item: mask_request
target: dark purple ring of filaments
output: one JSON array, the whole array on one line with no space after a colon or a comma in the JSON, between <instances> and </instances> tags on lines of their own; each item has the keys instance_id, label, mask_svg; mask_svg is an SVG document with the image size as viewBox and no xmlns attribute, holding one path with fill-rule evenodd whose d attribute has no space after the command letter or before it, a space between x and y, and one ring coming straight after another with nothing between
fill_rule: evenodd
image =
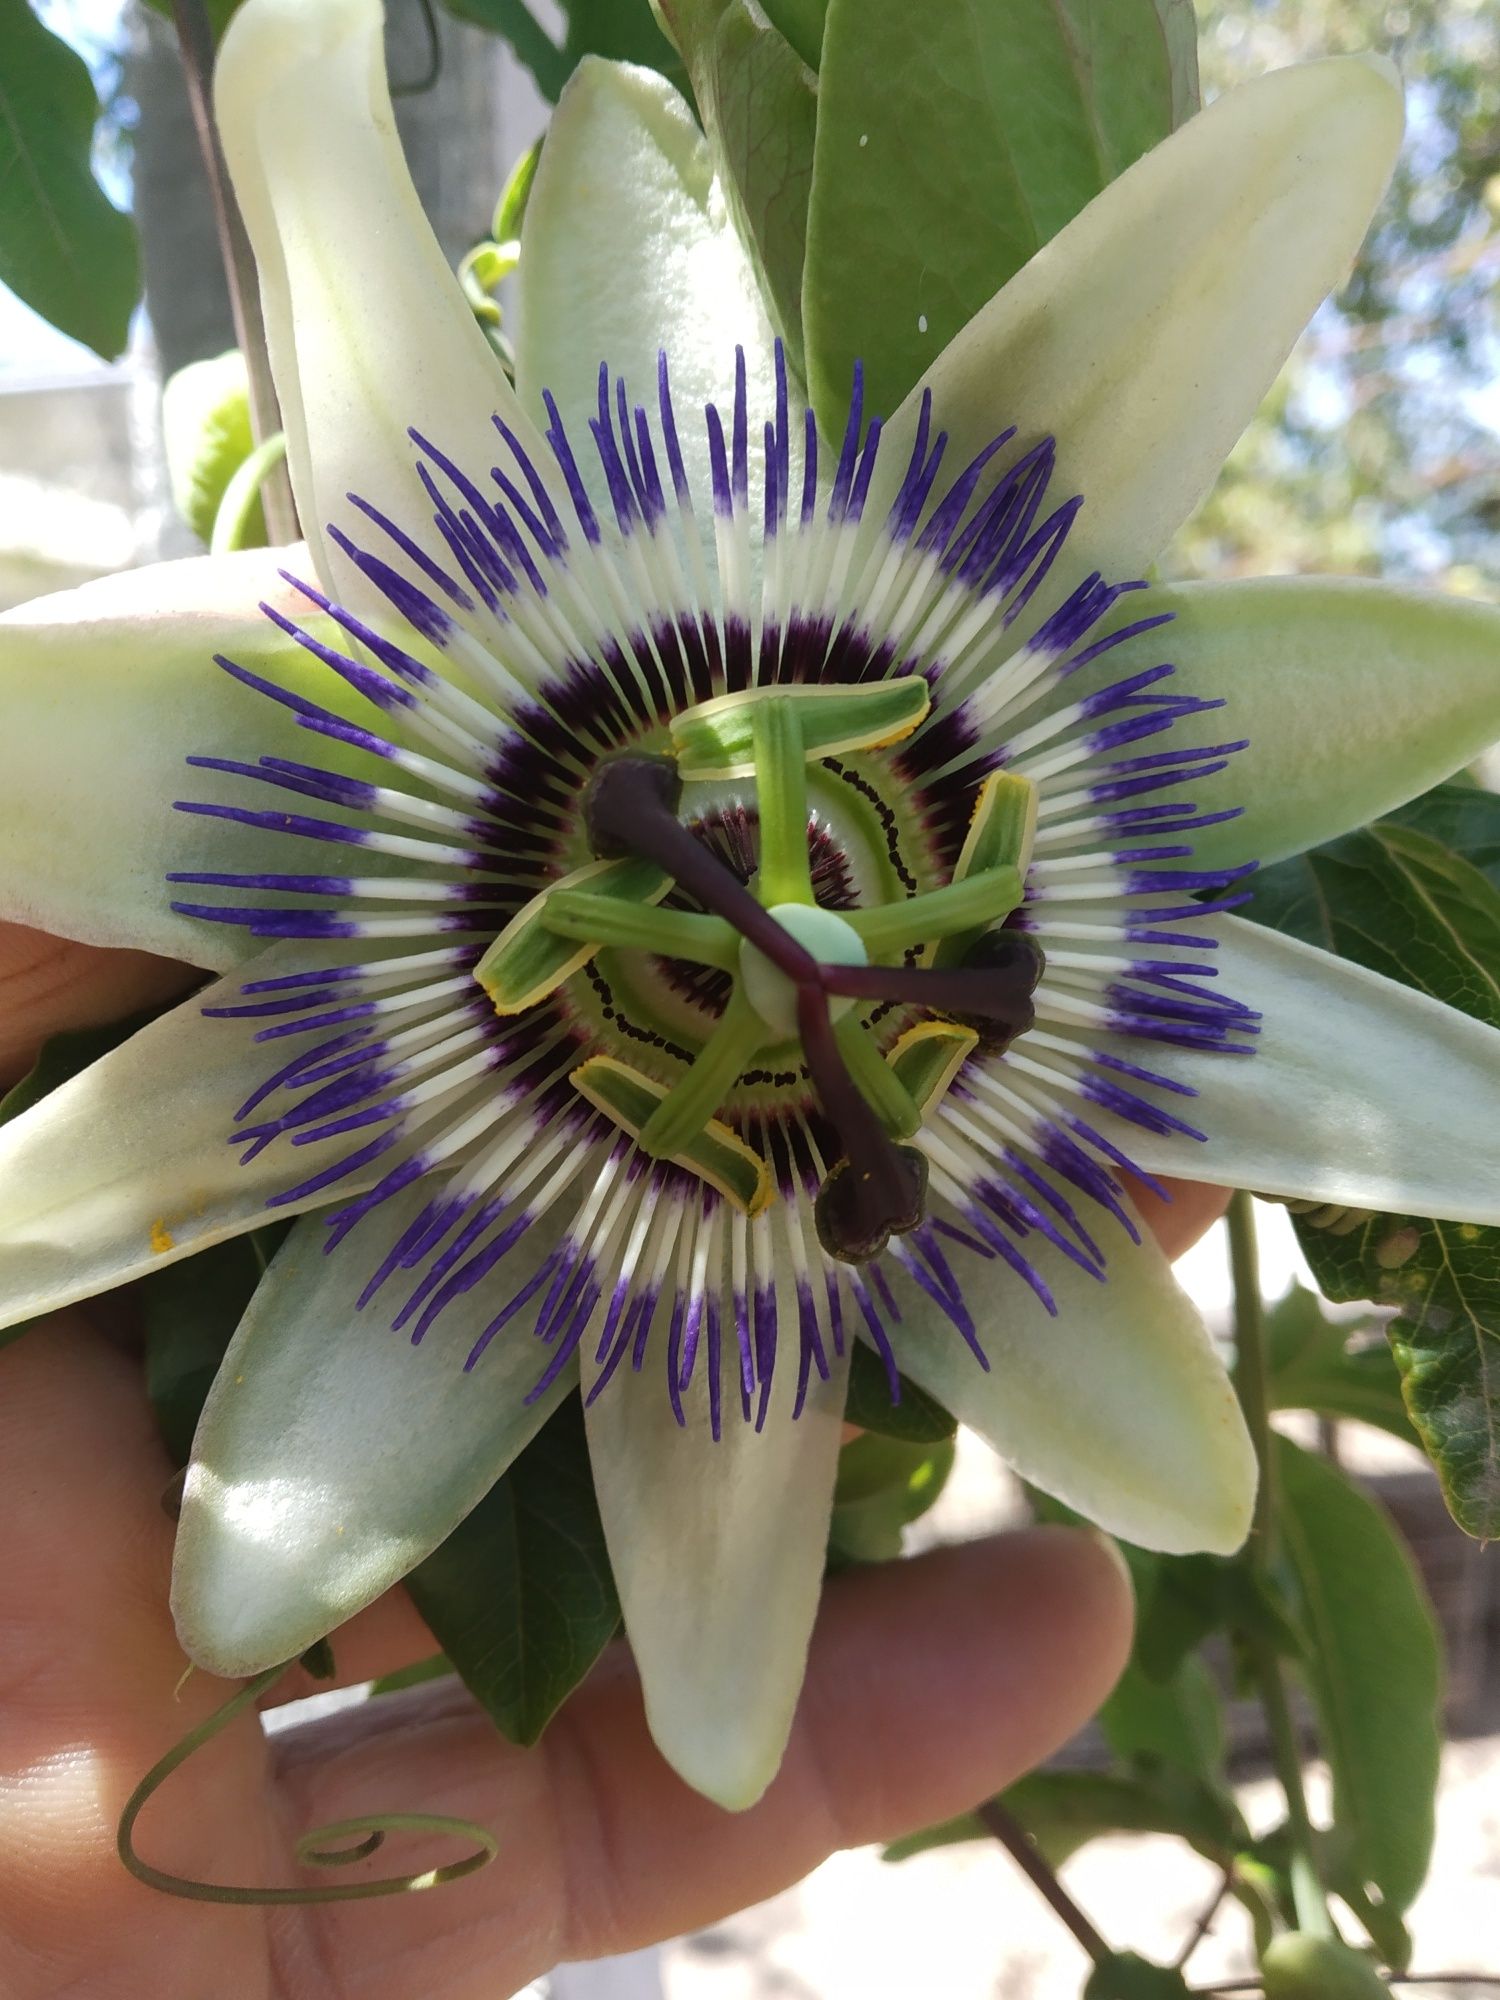
<instances>
[{"instance_id":1,"label":"dark purple ring of filaments","mask_svg":"<svg viewBox=\"0 0 1500 2000\"><path fill-rule=\"evenodd\" d=\"M979 696L885 627L797 597L763 620L756 652L748 606L720 573L720 594L694 604L640 604L623 646L606 625L485 713L491 730L447 817L465 848L425 917L358 914L371 882L344 875L186 873L172 878L262 893L266 905L175 903L175 909L273 940L430 936L435 948L246 981L243 1003L206 1012L267 1018L255 1038L322 1037L268 1076L236 1114L247 1159L280 1137L298 1145L377 1127L374 1137L268 1201L272 1209L314 1198L411 1138L415 1149L328 1218L330 1249L374 1209L453 1159L414 1114L402 1086L412 1071L380 1006L395 976L452 994L451 1016L483 1050L504 1112L522 1106L542 1155L568 1147L634 1193L670 1203L674 1232L708 1226L715 1198L686 1170L644 1157L566 1081L581 1052L556 1008L501 1022L473 987L472 970L488 940L551 878L557 844L592 767L677 710L755 684L864 680L920 671L933 689L935 717L893 757L894 775L921 802L931 840L952 862L982 779L1011 760L1011 736L985 744ZM1212 971L1174 954L1214 945L1190 926L1244 901L1249 868L1164 868L1193 850L1157 842L1236 815L1198 810L1177 788L1218 774L1244 742L1116 754L1222 702L1158 691L1167 664L1098 687L1073 706L1080 773L1120 901L1159 899L1124 911L1125 968L1096 993L1104 1040L1080 1044L1074 1095L1146 1130L1205 1136L1157 1099L1197 1094L1120 1050L1120 1037L1243 1054L1257 1016L1195 983ZM1026 1115L1024 1138L992 1137L971 1182L865 1266L824 1267L826 1311L811 1280L797 1279L798 1396L844 1347L846 1310L855 1310L900 1394L891 1330L901 1316L884 1264L892 1262L943 1311L984 1367L989 1366L944 1244L1005 1262L1052 1311L1052 1294L1022 1244L1032 1232L1097 1279L1106 1259L1066 1192L1075 1189L1137 1236L1118 1175L1144 1173L1058 1091ZM421 476L450 568L364 499L350 501L390 545L391 561L330 527L332 541L425 642L473 662L475 621L524 632L527 613L544 624L599 555L604 536L551 397L547 435L577 527L567 525L525 442L496 417L513 469L491 468L497 499L414 432ZM378 664L378 671L266 606L274 621L368 704L408 725L403 743L220 656L224 671L290 710L298 726L377 762L395 787L285 758L188 760L365 817L367 824L184 800L178 808L306 839L379 849L426 743L464 697L430 666L313 587L288 579ZM999 473L981 496L980 478L1014 432L995 437L933 502L946 435L932 439L926 399L909 466L883 527L883 549L928 559L1005 630L1049 575L1081 503L1075 496L1043 517L1054 447L1045 439ZM390 1248L359 1300L362 1307L400 1270L416 1278L393 1324L419 1340L447 1304L483 1281L532 1226L542 1194L524 1176L480 1186L456 1166ZM577 1350L608 1279L575 1212L575 1227L484 1327L466 1365L529 1304L537 1337L553 1350L537 1396ZM598 420L591 422L623 550L671 529L650 419L601 368ZM1160 613L1090 636L1134 583L1111 585L1092 574L1045 620L1030 643L1045 656L1048 689L1168 617ZM778 1289L757 1266L730 1313L744 1412L764 1421L778 1345ZM615 1275L598 1346L597 1396L627 1355L639 1369L664 1289L662 1264ZM718 1434L721 1294L674 1290L667 1346L669 1392L676 1412L703 1354ZM828 1125L767 1115L745 1131L770 1162L788 1211L826 1175ZM730 438L716 408L707 411L715 517L743 533L749 510L747 380L739 357ZM864 426L860 370L825 514L829 531L860 522L870 490L880 423ZM785 532L792 502L787 376L779 346L775 424L766 424L765 540ZM663 356L658 367L659 435L680 520L695 518ZM807 413L800 526L818 531L818 433ZM982 1123L985 1070L974 1058L944 1101ZM823 996L872 970L828 967L818 975ZM321 911L279 901L285 891L353 906ZM822 1014L805 1009L803 1041L822 1051ZM1001 935L1041 930L1028 903ZM265 1116L268 1099L307 1091L289 1110Z\"/></svg>"}]
</instances>

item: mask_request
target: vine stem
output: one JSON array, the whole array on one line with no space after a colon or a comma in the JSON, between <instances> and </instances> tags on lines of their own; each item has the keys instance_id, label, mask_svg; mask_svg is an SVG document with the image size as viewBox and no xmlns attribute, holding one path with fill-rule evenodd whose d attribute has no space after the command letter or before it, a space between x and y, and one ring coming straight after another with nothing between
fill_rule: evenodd
<instances>
[{"instance_id":1,"label":"vine stem","mask_svg":"<svg viewBox=\"0 0 1500 2000\"><path fill-rule=\"evenodd\" d=\"M975 1808L975 1816L1010 1855L1096 1966L1112 1956L1109 1947L1084 1911L1074 1901L1018 1820L998 1800L990 1799Z\"/></svg>"},{"instance_id":2,"label":"vine stem","mask_svg":"<svg viewBox=\"0 0 1500 2000\"><path fill-rule=\"evenodd\" d=\"M255 262L247 234L234 197L212 113L213 32L202 0L172 0L172 12L180 47L189 105L211 195L237 342L246 362L252 430L258 445L263 445L283 428L271 372ZM285 466L275 466L265 477L261 494L269 537L274 546L297 540L297 517Z\"/></svg>"},{"instance_id":3,"label":"vine stem","mask_svg":"<svg viewBox=\"0 0 1500 2000\"><path fill-rule=\"evenodd\" d=\"M1273 1435L1270 1420L1267 1341L1251 1195L1237 1190L1231 1201L1227 1217L1234 1306L1237 1392L1257 1458L1259 1481L1246 1559L1253 1576L1269 1580L1275 1549L1276 1487ZM1301 1753L1280 1660L1274 1646L1258 1632L1244 1631L1241 1637L1267 1720L1274 1766L1286 1798L1292 1846L1291 1888L1299 1929L1318 1937L1337 1937L1316 1863L1315 1838L1305 1794Z\"/></svg>"},{"instance_id":4,"label":"vine stem","mask_svg":"<svg viewBox=\"0 0 1500 2000\"><path fill-rule=\"evenodd\" d=\"M1385 1973L1388 1984L1398 1988L1434 1985L1477 1986L1500 1989L1500 1974L1465 1971L1413 1974ZM1262 1981L1257 1975L1245 1978L1223 1981L1192 1989L1196 2000L1213 2000L1213 1996L1263 1993Z\"/></svg>"}]
</instances>

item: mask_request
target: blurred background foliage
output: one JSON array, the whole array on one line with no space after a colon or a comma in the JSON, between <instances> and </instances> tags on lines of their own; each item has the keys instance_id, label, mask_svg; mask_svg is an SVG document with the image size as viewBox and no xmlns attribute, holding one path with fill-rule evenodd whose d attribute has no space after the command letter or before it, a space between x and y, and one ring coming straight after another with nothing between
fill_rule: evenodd
<instances>
[{"instance_id":1,"label":"blurred background foliage","mask_svg":"<svg viewBox=\"0 0 1500 2000\"><path fill-rule=\"evenodd\" d=\"M1409 136L1396 179L1346 288L1316 318L1263 409L1232 456L1214 496L1178 539L1166 567L1185 576L1329 571L1402 578L1487 597L1498 584L1495 536L1500 526L1500 329L1495 300L1500 271L1500 7L1487 0L1197 0L1205 97L1266 70L1313 56L1377 48L1398 62L1408 87Z\"/></svg>"}]
</instances>

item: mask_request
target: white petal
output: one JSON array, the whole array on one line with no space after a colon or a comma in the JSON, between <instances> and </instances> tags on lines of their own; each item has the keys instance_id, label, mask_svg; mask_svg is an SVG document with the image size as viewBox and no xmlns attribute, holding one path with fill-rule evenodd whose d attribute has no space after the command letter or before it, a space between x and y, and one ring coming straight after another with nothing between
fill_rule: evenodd
<instances>
[{"instance_id":1,"label":"white petal","mask_svg":"<svg viewBox=\"0 0 1500 2000\"><path fill-rule=\"evenodd\" d=\"M1187 1115L1207 1135L1207 1144L1114 1125L1113 1132L1129 1156L1145 1169L1278 1195L1469 1222L1500 1224L1500 1032L1428 997L1332 955L1248 922L1226 918L1215 958L1219 986L1263 1015L1258 1050L1252 1057L1215 1056L1174 1049L1154 1049L1142 1060L1202 1093Z\"/></svg>"},{"instance_id":2,"label":"white petal","mask_svg":"<svg viewBox=\"0 0 1500 2000\"><path fill-rule=\"evenodd\" d=\"M542 389L551 389L569 426L582 468L599 484L585 422L596 410L599 363L624 377L630 397L656 417L658 352L667 352L679 433L696 501L707 510L711 493L702 406L711 401L732 409L737 345L745 350L754 466L761 424L775 409L773 338L748 257L731 224L706 144L683 98L653 71L586 57L562 94L549 129L526 212L522 238L517 376L521 397L539 417Z\"/></svg>"},{"instance_id":3,"label":"white petal","mask_svg":"<svg viewBox=\"0 0 1500 2000\"><path fill-rule=\"evenodd\" d=\"M460 459L472 451L480 478L500 454L490 418L496 410L518 419L519 408L425 219L399 148L384 67L381 0L246 0L225 33L216 73L215 103L223 145L256 257L296 502L321 576L345 602L379 611L384 602L323 537L329 520L351 523L345 495L354 491L422 541L433 511L415 475L408 426ZM432 554L447 556L435 534L426 534Z\"/></svg>"},{"instance_id":4,"label":"white petal","mask_svg":"<svg viewBox=\"0 0 1500 2000\"><path fill-rule=\"evenodd\" d=\"M501 1266L502 1286L481 1286L453 1302L418 1346L392 1327L384 1293L361 1313L355 1302L384 1252L424 1205L421 1189L387 1203L329 1256L323 1225L313 1217L298 1226L274 1259L225 1355L196 1434L176 1547L172 1600L180 1639L189 1656L213 1673L245 1676L297 1655L390 1587L430 1553L481 1499L577 1381L570 1371L534 1405L525 1401L549 1357L522 1327L494 1341L471 1374L462 1365L474 1339L551 1243L521 1244Z\"/></svg>"},{"instance_id":5,"label":"white petal","mask_svg":"<svg viewBox=\"0 0 1500 2000\"><path fill-rule=\"evenodd\" d=\"M1017 1473L1108 1530L1142 1546L1174 1553L1203 1550L1226 1554L1238 1548L1249 1528L1256 1482L1255 1456L1228 1375L1196 1308L1176 1283L1165 1257L1149 1235L1136 1246L1116 1227L1109 1235L1107 1276L1101 1283L1034 1237L1025 1251L1054 1294L1059 1314L1051 1318L1028 1288L1001 1273L988 1313L974 1281L968 1291L990 1368L986 1373L950 1325L932 1309L918 1305L892 1334L900 1367L996 1449Z\"/></svg>"},{"instance_id":6,"label":"white petal","mask_svg":"<svg viewBox=\"0 0 1500 2000\"><path fill-rule=\"evenodd\" d=\"M285 802L287 794L187 765L189 754L252 761L271 754L342 770L356 768L339 746L299 729L287 709L233 679L213 664L216 652L344 714L353 711L347 688L278 631L256 607L268 598L299 618L308 606L276 576L279 565L307 573L307 551L294 549L191 559L115 576L30 602L0 617L0 837L5 857L0 916L97 944L138 946L213 968L226 968L261 948L240 929L173 914L169 870L306 870L307 842L172 809L174 799L264 808Z\"/></svg>"},{"instance_id":7,"label":"white petal","mask_svg":"<svg viewBox=\"0 0 1500 2000\"><path fill-rule=\"evenodd\" d=\"M1017 449L1049 433L1057 440L1056 497L1085 496L1064 563L1073 583L1094 567L1111 577L1139 576L1203 497L1317 305L1346 275L1391 171L1402 132L1402 101L1395 72L1379 57L1360 56L1312 62L1266 75L1225 94L1123 173L1019 272L954 338L924 380L933 391L935 426L948 430L954 469L1010 423L1020 427ZM893 423L881 461L887 481L903 472L923 385L919 384Z\"/></svg>"},{"instance_id":8,"label":"white petal","mask_svg":"<svg viewBox=\"0 0 1500 2000\"><path fill-rule=\"evenodd\" d=\"M262 1020L204 1019L203 1006L235 1003L239 979L208 988L155 1021L0 1130L0 1327L88 1297L296 1210L292 1205L268 1212L267 1197L312 1176L352 1148L346 1135L288 1152L272 1145L246 1166L228 1140L237 1106L285 1059L284 1044L256 1045L252 1037ZM305 948L277 946L255 968L269 977L305 960ZM370 1184L371 1168L334 1189L340 1197Z\"/></svg>"},{"instance_id":9,"label":"white petal","mask_svg":"<svg viewBox=\"0 0 1500 2000\"><path fill-rule=\"evenodd\" d=\"M1173 729L1172 748L1248 738L1204 805L1242 805L1242 817L1194 834L1195 866L1274 861L1367 823L1446 778L1500 737L1500 609L1471 600L1357 580L1307 577L1196 584L1154 590L1129 613L1172 611L1174 625L1120 648L1099 664L1118 677L1146 663L1146 651L1177 666L1169 691L1228 700L1224 709L1189 718Z\"/></svg>"},{"instance_id":10,"label":"white petal","mask_svg":"<svg viewBox=\"0 0 1500 2000\"><path fill-rule=\"evenodd\" d=\"M659 1750L686 1782L728 1810L753 1805L776 1772L790 1731L819 1596L842 1424L848 1363L833 1361L829 1383L813 1378L805 1409L793 1423L796 1353L780 1356L767 1420L760 1434L740 1420L735 1376L728 1376L723 1437L715 1444L709 1426L704 1362L700 1358L682 1429L673 1417L659 1349L654 1346L640 1375L622 1369L586 1413L590 1451L609 1553L644 1690L649 1725Z\"/></svg>"}]
</instances>

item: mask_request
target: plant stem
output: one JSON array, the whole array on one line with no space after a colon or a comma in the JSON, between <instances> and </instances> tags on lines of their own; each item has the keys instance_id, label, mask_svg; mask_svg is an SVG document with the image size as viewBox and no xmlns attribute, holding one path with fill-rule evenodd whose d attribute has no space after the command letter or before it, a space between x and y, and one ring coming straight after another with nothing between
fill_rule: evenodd
<instances>
[{"instance_id":1,"label":"plant stem","mask_svg":"<svg viewBox=\"0 0 1500 2000\"><path fill-rule=\"evenodd\" d=\"M1418 1974L1383 1973L1388 1984L1398 1987L1435 1985L1500 1987L1500 1974L1465 1971ZM1259 1976L1217 1982L1191 1990L1198 2000L1209 2000L1210 1996L1262 1993L1263 1988Z\"/></svg>"},{"instance_id":2,"label":"plant stem","mask_svg":"<svg viewBox=\"0 0 1500 2000\"><path fill-rule=\"evenodd\" d=\"M1235 1870L1233 1861L1225 1867L1216 1892L1195 1923L1193 1931L1173 1963L1173 1969L1180 1971L1184 1969L1206 1937L1220 1909L1234 1884Z\"/></svg>"},{"instance_id":3,"label":"plant stem","mask_svg":"<svg viewBox=\"0 0 1500 2000\"><path fill-rule=\"evenodd\" d=\"M252 431L259 446L283 428L270 367L254 257L234 196L213 119L211 100L214 37L202 0L172 0L172 11L180 46L189 105L211 195L237 341L246 362ZM271 543L284 544L298 538L297 516L284 464L268 473L260 492Z\"/></svg>"},{"instance_id":4,"label":"plant stem","mask_svg":"<svg viewBox=\"0 0 1500 2000\"><path fill-rule=\"evenodd\" d=\"M997 1800L991 1799L975 1808L975 1816L1011 1856L1096 1966L1110 1958L1111 1950L1084 1912L1073 1900L1018 1820Z\"/></svg>"},{"instance_id":5,"label":"plant stem","mask_svg":"<svg viewBox=\"0 0 1500 2000\"><path fill-rule=\"evenodd\" d=\"M1273 1562L1276 1493L1268 1375L1267 1338L1260 1283L1251 1195L1239 1190L1232 1199L1227 1217L1234 1302L1237 1390L1258 1463L1259 1479L1253 1522L1245 1559L1253 1575L1269 1579ZM1240 1634L1268 1723L1274 1766L1286 1797L1292 1849L1290 1872L1293 1901L1300 1930L1322 1937L1337 1936L1317 1868L1314 1833L1306 1802L1301 1753L1280 1660L1274 1646L1258 1632Z\"/></svg>"}]
</instances>

